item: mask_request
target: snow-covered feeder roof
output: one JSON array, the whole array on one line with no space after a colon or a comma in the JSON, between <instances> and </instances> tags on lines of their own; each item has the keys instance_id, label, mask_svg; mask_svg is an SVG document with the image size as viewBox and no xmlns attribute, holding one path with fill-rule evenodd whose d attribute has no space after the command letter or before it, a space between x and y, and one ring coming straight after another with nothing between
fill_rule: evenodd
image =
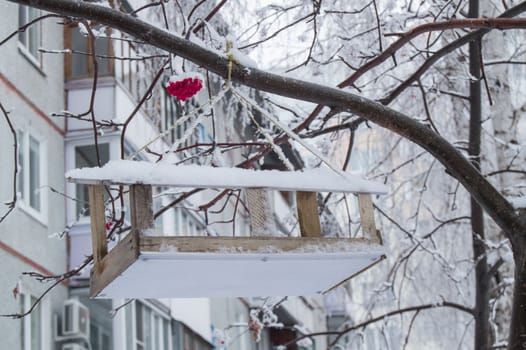
<instances>
[{"instance_id":1,"label":"snow-covered feeder roof","mask_svg":"<svg viewBox=\"0 0 526 350\"><path fill-rule=\"evenodd\" d=\"M66 173L67 181L84 184L110 184L127 185L140 184L197 188L264 188L287 191L362 193L382 194L387 192L386 186L380 183L366 180L361 175L339 172L326 168L309 169L302 171L290 171L260 170L192 165L175 165L162 162L156 163L141 161L114 160L101 167L75 169Z\"/></svg>"},{"instance_id":2,"label":"snow-covered feeder roof","mask_svg":"<svg viewBox=\"0 0 526 350\"><path fill-rule=\"evenodd\" d=\"M102 298L157 298L180 297L220 297L281 296L290 295L303 296L323 293L384 258L383 246L361 240L318 238L320 239L276 238L180 237L142 237L139 246L139 254L127 268L117 273L114 279L101 278L100 284L96 279L90 294ZM266 247L254 249L250 248L255 246ZM266 240L262 245L258 240ZM129 255L133 250L126 249Z\"/></svg>"}]
</instances>

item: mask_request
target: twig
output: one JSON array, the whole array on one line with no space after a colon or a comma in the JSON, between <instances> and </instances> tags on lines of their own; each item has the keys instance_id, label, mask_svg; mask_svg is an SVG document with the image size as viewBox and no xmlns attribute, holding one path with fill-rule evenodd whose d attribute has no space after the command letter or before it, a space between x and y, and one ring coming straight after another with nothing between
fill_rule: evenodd
<instances>
[{"instance_id":1,"label":"twig","mask_svg":"<svg viewBox=\"0 0 526 350\"><path fill-rule=\"evenodd\" d=\"M18 29L10 34L0 42L0 46L1 46L18 34L22 32L25 32L26 29L32 25L44 19L49 18L64 18L64 16L53 14L46 14L35 19L18 28Z\"/></svg>"},{"instance_id":2,"label":"twig","mask_svg":"<svg viewBox=\"0 0 526 350\"><path fill-rule=\"evenodd\" d=\"M13 136L13 147L14 151L13 156L13 162L14 166L13 173L13 181L12 186L13 192L13 196L11 201L4 204L8 207L7 212L3 214L0 218L0 223L13 211L16 205L17 199L17 184L18 162L18 147L17 134L15 129L10 119L7 111L4 107L0 101L0 108L5 119Z\"/></svg>"},{"instance_id":3,"label":"twig","mask_svg":"<svg viewBox=\"0 0 526 350\"><path fill-rule=\"evenodd\" d=\"M37 279L42 282L49 280L54 280L53 284L52 284L36 299L28 310L24 312L10 314L6 314L0 315L0 317L6 317L10 318L19 319L24 317L30 314L40 303L46 295L58 285L64 281L76 275L92 262L93 256L91 255L85 259L85 260L80 266L61 275L51 276L45 276L41 274L32 272L26 272L22 274L28 275Z\"/></svg>"},{"instance_id":4,"label":"twig","mask_svg":"<svg viewBox=\"0 0 526 350\"><path fill-rule=\"evenodd\" d=\"M205 22L207 22L211 20L226 2L228 0L223 0L217 4L205 18L204 22L202 20L193 30L193 32L196 33L203 28Z\"/></svg>"},{"instance_id":5,"label":"twig","mask_svg":"<svg viewBox=\"0 0 526 350\"><path fill-rule=\"evenodd\" d=\"M363 328L373 323L384 320L386 318L410 312L419 311L438 308L446 307L455 309L469 314L473 316L474 314L474 310L463 305L446 301L436 304L432 303L398 309L399 310L394 310L368 320L347 328L341 331L339 335L331 342L330 346L335 345L339 340L343 336L348 333L358 329ZM306 337L306 336L295 339L295 342L299 340Z\"/></svg>"},{"instance_id":6,"label":"twig","mask_svg":"<svg viewBox=\"0 0 526 350\"><path fill-rule=\"evenodd\" d=\"M378 37L379 47L379 51L382 52L383 50L382 41L381 28L381 24L377 6L376 1L377 0L372 0L374 12L376 18L377 26Z\"/></svg>"}]
</instances>

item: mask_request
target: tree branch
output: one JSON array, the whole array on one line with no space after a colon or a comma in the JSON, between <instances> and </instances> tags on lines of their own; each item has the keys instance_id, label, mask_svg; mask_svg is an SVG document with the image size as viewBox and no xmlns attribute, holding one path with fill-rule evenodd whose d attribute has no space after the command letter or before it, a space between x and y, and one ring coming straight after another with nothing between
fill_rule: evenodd
<instances>
[{"instance_id":1,"label":"tree branch","mask_svg":"<svg viewBox=\"0 0 526 350\"><path fill-rule=\"evenodd\" d=\"M412 312L416 312L418 313L424 310L446 307L451 308L468 313L468 314L473 315L473 309L466 307L463 305L445 301L437 304L426 304L397 309L383 314L339 331L333 331L312 333L301 336L287 343L283 344L286 347L303 339L323 335L337 335L337 336L328 347L331 348L335 345L341 337L348 333L368 326L372 324L385 319L385 318Z\"/></svg>"},{"instance_id":2,"label":"tree branch","mask_svg":"<svg viewBox=\"0 0 526 350\"><path fill-rule=\"evenodd\" d=\"M365 73L391 57L399 49L414 38L414 36L408 35L403 37L402 37L393 43L384 51L379 55L359 68L348 78L337 86L341 88L350 86ZM482 36L490 31L492 29L484 28L471 33L449 44L432 55L418 71L413 74L411 80L405 85L404 89L411 83L415 81L430 67L437 61L448 53L460 47L473 40ZM516 16L526 10L526 3L522 3L504 12L499 18L507 18ZM446 22L437 22L429 24L431 25L437 23L448 23ZM414 30L418 31L418 26Z\"/></svg>"},{"instance_id":3,"label":"tree branch","mask_svg":"<svg viewBox=\"0 0 526 350\"><path fill-rule=\"evenodd\" d=\"M0 224L14 209L16 204L17 198L17 184L18 162L18 147L17 134L15 129L10 119L8 111L4 107L2 103L0 103L0 109L6 121L13 136L13 154L14 158L13 181L12 186L13 194L12 201L5 203L8 209L0 218Z\"/></svg>"},{"instance_id":4,"label":"tree branch","mask_svg":"<svg viewBox=\"0 0 526 350\"><path fill-rule=\"evenodd\" d=\"M445 21L428 23L423 24L403 33L388 33L383 36L398 36L402 38L411 40L417 36L426 32L459 29L465 28L476 29L484 28L489 29L517 29L526 27L526 18L470 18L468 19L453 19Z\"/></svg>"},{"instance_id":5,"label":"tree branch","mask_svg":"<svg viewBox=\"0 0 526 350\"><path fill-rule=\"evenodd\" d=\"M504 231L514 246L518 247L519 241L526 231L526 218L522 218L516 213L511 205L452 144L422 124L403 114L373 101L338 89L270 73L255 68L235 64L231 73L231 80L253 88L291 98L315 103L321 105L341 108L371 121L414 142L432 154L476 199L487 212ZM221 55L180 37L173 35L131 16L104 7L83 2L64 0L9 0L14 2L39 8L68 16L81 17L99 22L127 33L152 45L183 57L225 78L228 74L229 59L225 55ZM486 33L490 29L482 29L465 37L464 41L468 42ZM526 9L526 2L520 5Z\"/></svg>"},{"instance_id":6,"label":"tree branch","mask_svg":"<svg viewBox=\"0 0 526 350\"><path fill-rule=\"evenodd\" d=\"M375 317L363 322L347 328L341 331L339 335L334 340L331 344L332 345L336 344L339 339L346 334L350 332L367 326L373 323L383 320L384 318L399 315L410 312L420 311L430 309L444 307L452 308L469 314L473 316L473 309L460 304L445 301L440 303L434 304L427 304L402 308L388 312L379 316Z\"/></svg>"},{"instance_id":7,"label":"tree branch","mask_svg":"<svg viewBox=\"0 0 526 350\"><path fill-rule=\"evenodd\" d=\"M393 100L412 83L418 79L431 67L438 61L446 55L472 41L477 39L490 32L491 28L483 28L470 33L445 46L436 52L425 61L417 70L386 97L382 99L382 102L387 103ZM526 11L526 2L523 2L501 14L498 18L508 18L516 16Z\"/></svg>"}]
</instances>

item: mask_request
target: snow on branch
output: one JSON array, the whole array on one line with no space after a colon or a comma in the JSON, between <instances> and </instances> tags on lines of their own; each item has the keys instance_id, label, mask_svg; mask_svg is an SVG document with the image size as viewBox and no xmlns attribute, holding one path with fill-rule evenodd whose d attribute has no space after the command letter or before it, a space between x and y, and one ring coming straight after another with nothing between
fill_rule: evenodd
<instances>
[{"instance_id":1,"label":"snow on branch","mask_svg":"<svg viewBox=\"0 0 526 350\"><path fill-rule=\"evenodd\" d=\"M309 169L302 171L255 170L250 169L218 167L191 165L175 165L164 162L156 163L141 161L115 160L110 162L101 168L89 168L75 169L66 173L66 178L70 181L78 183L144 184L202 188L268 188L287 191L342 192L367 193L373 193L377 194L386 193L386 185L366 180L357 174L343 173L336 173L330 169L324 168Z\"/></svg>"}]
</instances>

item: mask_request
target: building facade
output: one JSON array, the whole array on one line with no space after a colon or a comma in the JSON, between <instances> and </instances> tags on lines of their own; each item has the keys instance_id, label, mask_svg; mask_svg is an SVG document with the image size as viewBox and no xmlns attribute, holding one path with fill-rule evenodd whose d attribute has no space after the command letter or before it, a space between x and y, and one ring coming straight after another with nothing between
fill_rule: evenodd
<instances>
[{"instance_id":1,"label":"building facade","mask_svg":"<svg viewBox=\"0 0 526 350\"><path fill-rule=\"evenodd\" d=\"M146 100L127 127L126 136L122 137L123 124L132 113L141 97L149 87L144 72L152 72L153 64L138 59L141 48L121 34L102 30L94 40L89 40L85 28L77 23L63 23L62 19L51 17L31 25L1 47L3 54L0 58L0 101L8 116L0 118L0 167L2 175L0 198L7 202L15 190L17 197L15 209L0 223L0 252L2 279L0 298L0 314L13 314L27 311L50 286L50 282L42 283L22 272L34 271L43 275L58 275L80 266L91 253L90 221L86 187L65 183L63 174L70 169L101 164L124 155L133 159L146 159L134 154L147 143L153 154L164 152L180 139L182 146L210 142L212 131L211 118L191 119L179 125L177 119L192 108L199 108L200 97L185 105L174 102L162 89L162 80L157 85L153 98ZM6 348L29 350L129 349L136 350L273 349L305 333L326 331L324 300L318 297L289 298L275 301L278 306L267 312L277 321L260 329L253 325L270 300L262 298L243 298L144 300L88 299L89 266L77 275L53 288L29 315L21 319L0 318L0 335ZM248 214L240 215L233 223L229 221L235 210L233 203L227 203L221 212L206 217L192 209L193 202L185 202L168 210L157 219L158 234L197 235L250 232ZM1 3L0 12L7 15L0 25L0 37L7 37L11 32L45 14L36 10L10 3ZM280 228L291 229L283 215L293 204L287 196L275 192L270 199ZM226 124L215 130L217 137L229 142L243 141L247 131L236 129L235 125ZM287 349L323 349L328 344L324 336L310 341L290 345ZM159 188L155 194L154 209L163 207L177 195ZM214 107L215 115L235 123L226 103ZM98 130L96 150L91 120L108 122ZM220 160L230 167L243 158L239 153ZM205 192L194 201L205 202L214 196ZM92 95L95 69L98 75L96 93ZM98 55L96 66L90 55L94 51ZM11 180L17 167L16 184ZM265 163L272 167L271 156ZM18 150L14 151L15 137ZM192 159L191 151L185 157Z\"/></svg>"},{"instance_id":2,"label":"building facade","mask_svg":"<svg viewBox=\"0 0 526 350\"><path fill-rule=\"evenodd\" d=\"M55 275L63 273L67 267L67 242L63 233L65 220L64 197L58 193L64 193L64 147L65 123L63 119L50 117L52 111L61 111L64 107L62 56L41 54L39 47L58 49L63 47L62 26L56 24L58 18L48 18L29 27L4 44L0 58L0 100L9 120L9 124L5 115L0 117L0 166L1 172L0 191L2 202L12 202L13 193L17 192L16 206L0 224L0 268L2 279L0 286L0 314L13 314L26 312L50 286L51 282L41 283L22 273L31 271L44 275ZM0 334L4 348L54 350L53 315L59 313L68 295L68 284L62 283L46 294L29 316L21 319L0 318ZM0 5L0 11L4 17L0 26L0 36L4 38L41 15L40 11L5 2ZM7 213L8 205L1 205L2 216ZM16 184L12 181L17 167ZM14 148L16 134L17 153Z\"/></svg>"}]
</instances>

